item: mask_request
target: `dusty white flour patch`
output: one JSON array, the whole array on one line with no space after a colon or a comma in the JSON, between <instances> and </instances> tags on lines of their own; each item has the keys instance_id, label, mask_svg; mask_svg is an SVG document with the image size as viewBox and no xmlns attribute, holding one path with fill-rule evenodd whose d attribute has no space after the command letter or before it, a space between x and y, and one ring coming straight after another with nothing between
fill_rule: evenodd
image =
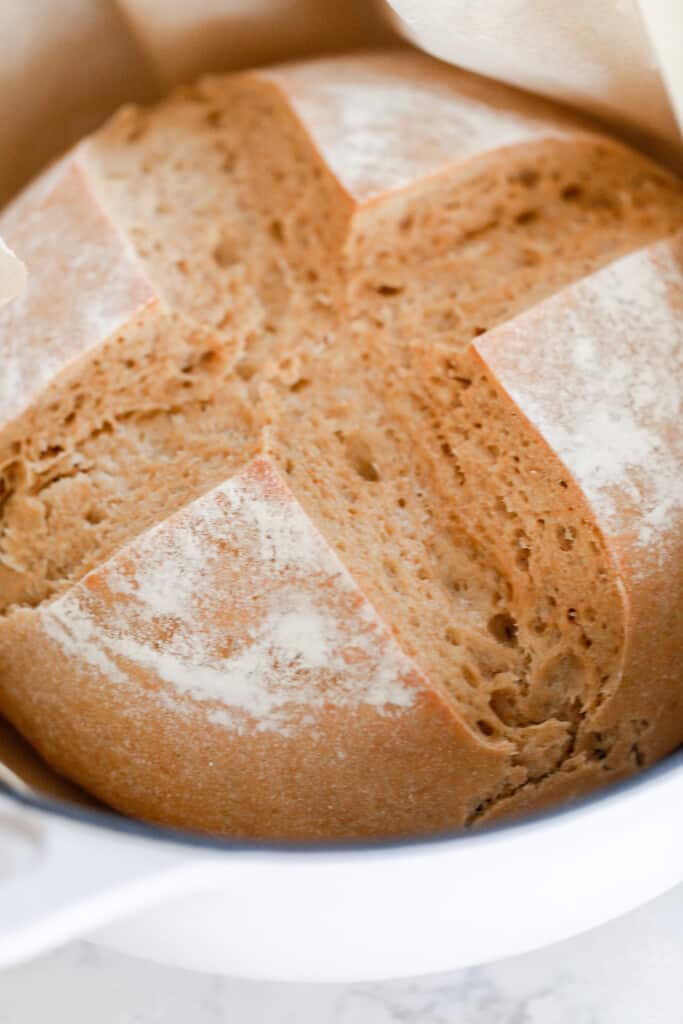
<instances>
[{"instance_id":1,"label":"dusty white flour patch","mask_svg":"<svg viewBox=\"0 0 683 1024\"><path fill-rule=\"evenodd\" d=\"M140 538L124 554L105 565L102 587L79 586L44 610L45 631L69 653L84 659L107 680L125 684L133 667L169 686L174 694L212 703L210 718L238 729L255 719L257 729L287 732L326 705L341 707L369 705L389 714L414 702L414 689L404 681L412 668L371 607L361 599L350 576L291 496L277 482L273 469L262 469L260 477L249 469Z\"/></svg>"},{"instance_id":2,"label":"dusty white flour patch","mask_svg":"<svg viewBox=\"0 0 683 1024\"><path fill-rule=\"evenodd\" d=\"M78 151L65 158L23 193L0 218L0 232L25 264L28 272L26 286L16 299L0 309L0 417L7 420L21 413L66 365L106 339L154 300L156 294L144 275L130 243L108 217L96 199Z\"/></svg>"},{"instance_id":3,"label":"dusty white flour patch","mask_svg":"<svg viewBox=\"0 0 683 1024\"><path fill-rule=\"evenodd\" d=\"M90 665L107 678L117 683L125 683L128 679L111 658L102 644L101 631L96 622L84 607L76 600L60 600L52 606L42 620L45 632L53 640L58 643L65 653Z\"/></svg>"},{"instance_id":4,"label":"dusty white flour patch","mask_svg":"<svg viewBox=\"0 0 683 1024\"><path fill-rule=\"evenodd\" d=\"M413 57L405 58L406 78L401 82L402 59L396 55L364 57L356 63L346 58L322 77L315 63L288 68L282 74L272 70L268 75L282 81L296 109L339 180L352 192L362 197L405 186L441 167L444 160L456 160L488 148L495 148L551 132L551 128L540 117L495 107L490 101L454 88L452 74L450 83L425 61L420 78L416 80Z\"/></svg>"},{"instance_id":5,"label":"dusty white flour patch","mask_svg":"<svg viewBox=\"0 0 683 1024\"><path fill-rule=\"evenodd\" d=\"M549 300L502 330L500 344L493 333L489 343L503 384L543 434L581 484L600 519L616 532L636 530L632 540L641 547L660 549L676 518L683 516L683 322L683 276L673 242L628 256Z\"/></svg>"}]
</instances>

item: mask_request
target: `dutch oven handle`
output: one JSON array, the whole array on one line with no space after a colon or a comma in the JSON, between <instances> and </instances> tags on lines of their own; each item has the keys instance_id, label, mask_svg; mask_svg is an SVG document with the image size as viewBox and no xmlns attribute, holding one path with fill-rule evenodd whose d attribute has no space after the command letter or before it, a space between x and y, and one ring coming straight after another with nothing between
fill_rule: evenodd
<instances>
[{"instance_id":1,"label":"dutch oven handle","mask_svg":"<svg viewBox=\"0 0 683 1024\"><path fill-rule=\"evenodd\" d=\"M0 779L0 968L17 964L163 899L198 886L211 853L168 841L160 841L88 822L37 809Z\"/></svg>"}]
</instances>

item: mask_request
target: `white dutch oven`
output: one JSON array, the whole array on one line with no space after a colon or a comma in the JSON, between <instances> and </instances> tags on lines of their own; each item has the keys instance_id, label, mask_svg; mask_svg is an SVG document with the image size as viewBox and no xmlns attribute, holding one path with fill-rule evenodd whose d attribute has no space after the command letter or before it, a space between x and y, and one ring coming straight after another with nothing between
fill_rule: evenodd
<instances>
[{"instance_id":1,"label":"white dutch oven","mask_svg":"<svg viewBox=\"0 0 683 1024\"><path fill-rule=\"evenodd\" d=\"M308 981L368 980L441 971L512 955L576 934L636 907L683 880L683 755L682 751L633 780L574 807L476 834L441 836L419 841L336 848L290 847L212 841L141 825L111 814L31 795L0 791L0 966L13 965L74 937L83 936L125 952L184 967L254 978Z\"/></svg>"},{"instance_id":2,"label":"white dutch oven","mask_svg":"<svg viewBox=\"0 0 683 1024\"><path fill-rule=\"evenodd\" d=\"M636 907L683 880L683 751L627 784L568 809L480 833L370 846L301 848L211 841L137 824L110 813L43 796L0 781L0 967L15 964L77 936L166 963L248 977L308 981L376 979L433 972L504 957L568 937ZM439 56L597 110L631 128L644 125L679 154L675 122L662 82L667 80L672 98L683 96L674 22L681 17L678 0L639 0L644 23L638 23L636 2L576 6L517 2L512 22L505 13L506 47L499 46L500 7L443 0L427 5L405 0L265 0L246 4L241 0L68 0L44 0L38 5L0 1L0 66L11 106L0 107L0 148L14 155L0 170L0 197L6 197L24 176L126 97L154 95L159 85L208 67L285 55L278 47L283 36L293 51L387 37L377 12L394 8L397 28ZM642 32L645 23L661 59L660 70ZM47 130L35 132L38 114Z\"/></svg>"}]
</instances>

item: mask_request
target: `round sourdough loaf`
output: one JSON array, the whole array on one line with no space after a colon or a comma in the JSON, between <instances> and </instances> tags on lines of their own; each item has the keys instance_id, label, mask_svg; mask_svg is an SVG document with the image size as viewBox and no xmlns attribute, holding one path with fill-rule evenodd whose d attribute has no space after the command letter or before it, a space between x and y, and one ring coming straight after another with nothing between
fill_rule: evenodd
<instances>
[{"instance_id":1,"label":"round sourdough loaf","mask_svg":"<svg viewBox=\"0 0 683 1024\"><path fill-rule=\"evenodd\" d=\"M151 821L237 836L307 838L409 835L463 826L577 796L663 756L683 739L683 240L683 188L671 174L557 107L406 52L347 56L204 80L151 109L126 108L38 179L0 217L0 232L30 270L24 294L1 311L0 709L56 769L119 810Z\"/></svg>"}]
</instances>

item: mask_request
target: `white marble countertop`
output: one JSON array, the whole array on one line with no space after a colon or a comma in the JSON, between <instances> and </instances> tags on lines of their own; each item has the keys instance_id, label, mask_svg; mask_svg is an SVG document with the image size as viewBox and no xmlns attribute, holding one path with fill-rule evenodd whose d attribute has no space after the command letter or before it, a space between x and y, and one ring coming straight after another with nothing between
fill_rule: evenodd
<instances>
[{"instance_id":1,"label":"white marble countertop","mask_svg":"<svg viewBox=\"0 0 683 1024\"><path fill-rule=\"evenodd\" d=\"M501 963L422 979L358 985L291 985L254 982L197 974L128 958L84 942L71 945L30 964L0 974L0 1024L258 1024L681 1024L683 1020L683 885L645 907L581 937Z\"/></svg>"}]
</instances>

